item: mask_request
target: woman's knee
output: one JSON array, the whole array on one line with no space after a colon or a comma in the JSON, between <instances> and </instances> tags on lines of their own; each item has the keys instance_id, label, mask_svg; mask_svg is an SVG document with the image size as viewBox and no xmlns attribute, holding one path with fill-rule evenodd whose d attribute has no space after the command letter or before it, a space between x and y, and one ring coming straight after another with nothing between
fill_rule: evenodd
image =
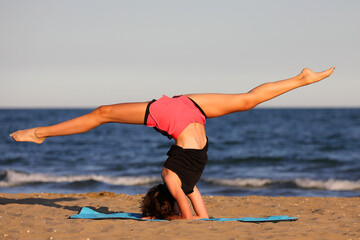
<instances>
[{"instance_id":1,"label":"woman's knee","mask_svg":"<svg viewBox=\"0 0 360 240\"><path fill-rule=\"evenodd\" d=\"M240 109L240 111L247 111L252 109L258 105L258 100L257 102L256 96L250 93L245 93L247 94L241 94L241 96L239 98L238 105Z\"/></svg>"},{"instance_id":2,"label":"woman's knee","mask_svg":"<svg viewBox=\"0 0 360 240\"><path fill-rule=\"evenodd\" d=\"M110 105L104 105L97 107L92 113L96 119L102 123L104 123L110 120L111 118L112 106Z\"/></svg>"}]
</instances>

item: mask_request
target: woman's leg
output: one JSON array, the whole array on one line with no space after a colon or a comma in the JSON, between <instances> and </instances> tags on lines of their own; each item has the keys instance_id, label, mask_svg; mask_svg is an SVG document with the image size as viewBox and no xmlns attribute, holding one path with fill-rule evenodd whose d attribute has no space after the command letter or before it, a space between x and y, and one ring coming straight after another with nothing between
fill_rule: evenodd
<instances>
[{"instance_id":1,"label":"woman's leg","mask_svg":"<svg viewBox=\"0 0 360 240\"><path fill-rule=\"evenodd\" d=\"M317 82L328 77L332 74L334 67L322 72L316 73L309 69L304 69L299 75L289 79L273 82L263 84L251 90L250 92L242 94L188 94L187 96L194 100L204 111L208 118L212 118L217 117L231 113L241 111L245 111L253 108L263 102L267 101L291 90L300 87Z\"/></svg>"},{"instance_id":2,"label":"woman's leg","mask_svg":"<svg viewBox=\"0 0 360 240\"><path fill-rule=\"evenodd\" d=\"M41 143L48 137L59 136L77 134L86 132L103 124L111 122L133 124L144 124L144 117L146 109L148 103L144 102L142 103L125 103L112 105L102 106L96 109L90 113L64 122L55 125L44 127L40 127L16 131L10 135L14 140L24 142L22 141L29 142Z\"/></svg>"}]
</instances>

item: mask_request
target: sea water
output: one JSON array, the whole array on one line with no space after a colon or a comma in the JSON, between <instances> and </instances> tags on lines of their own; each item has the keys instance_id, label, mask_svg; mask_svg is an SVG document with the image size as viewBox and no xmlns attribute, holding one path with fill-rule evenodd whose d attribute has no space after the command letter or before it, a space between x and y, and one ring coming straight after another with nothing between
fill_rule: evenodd
<instances>
[{"instance_id":1,"label":"sea water","mask_svg":"<svg viewBox=\"0 0 360 240\"><path fill-rule=\"evenodd\" d=\"M283 196L328 196L349 197L360 196L360 109L259 109L232 114L214 119L207 119L206 130L209 141L208 163L197 186L203 195L239 196L250 195ZM53 124L88 113L90 109L9 109L0 111L0 192L16 193L21 192L43 192L66 193L112 191L117 193L136 194L145 193L150 186L162 182L160 174L169 147L174 143L150 128L141 125L105 124L87 133L77 135L49 138L42 144L14 142L8 135L15 130Z\"/></svg>"}]
</instances>

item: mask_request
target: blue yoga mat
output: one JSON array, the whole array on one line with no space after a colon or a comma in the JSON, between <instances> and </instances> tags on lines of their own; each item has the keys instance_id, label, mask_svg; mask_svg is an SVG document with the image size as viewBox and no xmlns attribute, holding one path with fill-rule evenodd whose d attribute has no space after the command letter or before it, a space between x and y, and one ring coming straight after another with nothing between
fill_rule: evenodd
<instances>
[{"instance_id":1,"label":"blue yoga mat","mask_svg":"<svg viewBox=\"0 0 360 240\"><path fill-rule=\"evenodd\" d=\"M138 213L112 213L106 214L98 212L87 207L83 207L78 214L70 216L71 219L131 219L143 221L167 221L169 220L153 219L141 219L142 215ZM237 218L220 218L198 219L204 221L216 221L225 222L229 221L252 222L268 222L291 221L296 221L297 219L296 217L282 216L271 216L266 218L255 218L251 217Z\"/></svg>"}]
</instances>

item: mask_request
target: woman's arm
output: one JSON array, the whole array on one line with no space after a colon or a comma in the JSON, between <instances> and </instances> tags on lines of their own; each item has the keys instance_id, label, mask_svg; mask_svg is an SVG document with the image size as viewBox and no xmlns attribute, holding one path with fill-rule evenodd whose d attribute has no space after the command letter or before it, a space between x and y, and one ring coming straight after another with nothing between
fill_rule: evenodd
<instances>
[{"instance_id":1,"label":"woman's arm","mask_svg":"<svg viewBox=\"0 0 360 240\"><path fill-rule=\"evenodd\" d=\"M208 213L206 208L202 197L199 191L195 185L194 190L194 192L188 195L189 198L193 206L196 215L192 217L198 219L205 218L209 218Z\"/></svg>"},{"instance_id":2,"label":"woman's arm","mask_svg":"<svg viewBox=\"0 0 360 240\"><path fill-rule=\"evenodd\" d=\"M162 177L166 185L170 192L177 202L180 209L180 215L175 215L171 217L172 220L179 219L193 219L208 218L208 214L204 203L201 195L199 191L195 185L193 193L189 194L188 196L195 211L196 215L192 215L191 207L189 205L188 200L181 187L181 181L177 175L177 174L166 168L163 168L162 173Z\"/></svg>"},{"instance_id":3,"label":"woman's arm","mask_svg":"<svg viewBox=\"0 0 360 240\"><path fill-rule=\"evenodd\" d=\"M193 217L191 218L185 218L181 215L183 214L177 215L175 215L171 217L171 220L182 219L196 219L209 218L204 202L201 195L196 186L194 188L194 192L188 195L193 207L196 214L191 216Z\"/></svg>"},{"instance_id":4,"label":"woman's arm","mask_svg":"<svg viewBox=\"0 0 360 240\"><path fill-rule=\"evenodd\" d=\"M175 215L170 219L193 219L192 212L186 197L181 187L181 181L177 175L169 169L163 168L162 173L162 177L169 191L176 201L177 202L180 209L180 215Z\"/></svg>"}]
</instances>

